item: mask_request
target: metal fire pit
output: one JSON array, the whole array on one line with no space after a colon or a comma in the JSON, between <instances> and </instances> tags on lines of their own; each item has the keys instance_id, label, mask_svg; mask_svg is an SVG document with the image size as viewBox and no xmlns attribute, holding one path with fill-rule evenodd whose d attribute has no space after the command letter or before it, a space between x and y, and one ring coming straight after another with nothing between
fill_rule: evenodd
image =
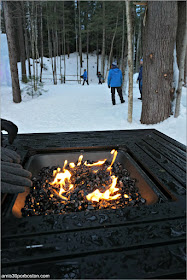
<instances>
[{"instance_id":1,"label":"metal fire pit","mask_svg":"<svg viewBox=\"0 0 187 280\"><path fill-rule=\"evenodd\" d=\"M138 274L139 279L186 279L186 218L185 214L186 206L186 147L180 143L158 131L145 129L147 130L110 131L58 133L43 133L18 135L14 142L15 148L24 160L22 164L36 176L38 172L43 166L62 165L65 159L69 161L76 161L82 152L84 159L95 160L106 158L111 158L110 152L113 148L119 151L117 159L129 172L131 178L136 178L136 184L142 197L146 199L147 203L136 207L130 206L113 209L107 209L73 212L59 215L55 214L18 218L22 216L20 211L24 204L26 193L16 195L8 194L2 196L2 228L1 257L3 278L7 278L7 275L29 275L34 274L42 279L41 275L49 275L50 279L136 279Z\"/></svg>"},{"instance_id":2,"label":"metal fire pit","mask_svg":"<svg viewBox=\"0 0 187 280\"><path fill-rule=\"evenodd\" d=\"M107 160L111 161L111 153L110 155L111 148L102 147L99 149L88 148L84 149L74 149L76 150L69 149L61 151L56 150L40 151L42 150L31 152L35 155L27 156L27 160L25 164L25 168L31 172L33 176L37 178L40 170L44 167L60 166L61 168L63 165L65 160L68 160L68 162L76 162L81 153L84 160L90 160L95 162L99 160L107 159ZM151 205L157 203L160 198L162 198L164 202L167 199L149 179L146 175L138 166L132 158L123 150L119 149L117 155L116 162L119 162L124 168L128 170L131 178L136 179L136 184L142 197L146 200L146 205ZM21 210L24 206L26 197L30 191L28 187L24 193L19 193L12 208L12 214L18 218L22 218Z\"/></svg>"}]
</instances>

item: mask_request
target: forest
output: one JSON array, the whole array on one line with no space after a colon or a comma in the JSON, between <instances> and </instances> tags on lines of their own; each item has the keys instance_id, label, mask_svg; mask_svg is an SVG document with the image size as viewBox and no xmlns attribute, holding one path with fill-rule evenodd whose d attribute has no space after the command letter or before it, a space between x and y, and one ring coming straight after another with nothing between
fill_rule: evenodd
<instances>
[{"instance_id":1,"label":"forest","mask_svg":"<svg viewBox=\"0 0 187 280\"><path fill-rule=\"evenodd\" d=\"M51 59L54 86L57 82L57 62L59 58L61 82L65 82L66 76L66 54L69 58L76 51L79 63L75 64L78 79L82 70L82 53L87 53L87 71L89 62L89 55L95 51L97 58L97 64L96 75L100 70L105 82L111 65L115 59L124 77L128 65L129 87L128 99L129 109L128 120L132 123L132 98L133 94L132 79L133 73L139 72L139 62L142 57L144 61L143 74L143 93L141 123L150 124L157 123L166 119L173 113L178 118L180 110L180 102L182 85L186 83L186 32L186 1L141 1L137 2L127 1L2 1L2 7L1 28L2 32L7 34L10 64L12 79L13 101L17 103L21 102L21 97L17 67L17 62L21 62L22 75L21 81L25 83L32 79L34 90L37 90L38 83L42 81L42 75L44 67L43 58L47 57ZM174 78L174 52L177 60L178 78ZM99 66L99 55L101 55L101 62Z\"/></svg>"}]
</instances>

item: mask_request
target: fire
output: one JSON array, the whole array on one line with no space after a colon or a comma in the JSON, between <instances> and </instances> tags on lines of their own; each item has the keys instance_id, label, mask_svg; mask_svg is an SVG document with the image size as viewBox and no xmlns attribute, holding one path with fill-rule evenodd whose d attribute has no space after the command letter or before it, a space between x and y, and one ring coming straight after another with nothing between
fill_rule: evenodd
<instances>
[{"instance_id":1,"label":"fire","mask_svg":"<svg viewBox=\"0 0 187 280\"><path fill-rule=\"evenodd\" d=\"M117 155L117 151L113 149L111 152L111 154L114 154L113 159L110 166L106 169L109 171L111 171L113 163L114 163Z\"/></svg>"},{"instance_id":2,"label":"fire","mask_svg":"<svg viewBox=\"0 0 187 280\"><path fill-rule=\"evenodd\" d=\"M89 167L95 166L102 165L106 162L107 159L104 159L106 160L95 162L97 163L89 164L86 162L88 161L84 162L84 166L85 165Z\"/></svg>"},{"instance_id":3,"label":"fire","mask_svg":"<svg viewBox=\"0 0 187 280\"><path fill-rule=\"evenodd\" d=\"M56 184L60 185L60 189L59 194L60 195L65 192L67 191L63 188L66 184L67 181L68 183L71 177L71 173L67 170L62 169L65 171L63 172L61 172L57 173L55 178L53 182L49 184L53 185L57 185Z\"/></svg>"},{"instance_id":4,"label":"fire","mask_svg":"<svg viewBox=\"0 0 187 280\"><path fill-rule=\"evenodd\" d=\"M56 168L58 169L53 171L54 180L50 184L53 186L58 187L59 185L60 189L58 193L54 188L54 194L61 198L63 200L68 200L68 199L65 195L75 188L74 184L72 184L71 179L72 175L71 173L76 166L73 162L69 163L69 166L67 160L65 160L64 163L63 168ZM106 172L110 172L109 175L112 181L110 185L106 186L104 186L106 190L102 192L98 189L87 195L86 196L86 200L94 202L98 202L103 199L104 200L115 200L121 197L121 193L116 193L120 190L116 186L118 181L117 177L113 175L111 176L112 165L113 165L117 156L117 151L112 149L111 153L113 156L113 158L110 165L106 170ZM83 165L84 165L89 168L90 167L96 167L97 165L98 169L96 170L92 170L93 173L96 173L106 161L107 159L96 161L98 162L92 163L87 163L87 161L83 162L83 155L80 155L77 163L77 167ZM69 172L68 167L68 165L70 170Z\"/></svg>"},{"instance_id":5,"label":"fire","mask_svg":"<svg viewBox=\"0 0 187 280\"><path fill-rule=\"evenodd\" d=\"M87 200L89 200L99 202L99 200L103 199L107 200L111 200L118 199L121 195L122 194L117 194L113 196L112 195L120 189L116 188L115 187L117 183L117 177L113 176L112 177L112 183L109 189L107 190L103 193L102 193L97 189L93 192L90 194L86 196Z\"/></svg>"},{"instance_id":6,"label":"fire","mask_svg":"<svg viewBox=\"0 0 187 280\"><path fill-rule=\"evenodd\" d=\"M69 163L70 168L75 168L75 164L73 163Z\"/></svg>"},{"instance_id":7,"label":"fire","mask_svg":"<svg viewBox=\"0 0 187 280\"><path fill-rule=\"evenodd\" d=\"M82 162L83 156L84 155L80 155L79 157L77 166L80 166Z\"/></svg>"}]
</instances>

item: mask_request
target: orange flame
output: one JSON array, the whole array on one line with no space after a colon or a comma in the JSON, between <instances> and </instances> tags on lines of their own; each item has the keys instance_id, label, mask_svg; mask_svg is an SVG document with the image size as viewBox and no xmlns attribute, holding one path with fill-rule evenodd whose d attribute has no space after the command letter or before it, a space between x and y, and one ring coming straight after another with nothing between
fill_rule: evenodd
<instances>
[{"instance_id":1,"label":"orange flame","mask_svg":"<svg viewBox=\"0 0 187 280\"><path fill-rule=\"evenodd\" d=\"M67 191L63 188L65 185L67 180L69 183L70 177L71 179L71 174L68 170L64 170L64 172L57 173L55 178L54 181L49 184L53 185L58 184L60 185L60 190L59 195L61 195L63 193Z\"/></svg>"},{"instance_id":2,"label":"orange flame","mask_svg":"<svg viewBox=\"0 0 187 280\"><path fill-rule=\"evenodd\" d=\"M111 152L111 154L114 154L113 157L112 161L110 165L107 169L107 171L110 171L112 167L113 163L114 163L117 156L117 152L118 153L114 148Z\"/></svg>"},{"instance_id":3,"label":"orange flame","mask_svg":"<svg viewBox=\"0 0 187 280\"><path fill-rule=\"evenodd\" d=\"M68 163L67 159L66 161L65 159L62 171L60 167L53 171L54 180L49 184L54 185L60 185L60 189L59 193L55 190L53 190L55 194L59 196L60 198L64 200L69 200L64 196L62 196L62 194L67 192L74 188L74 187L73 183L72 185L70 180L71 178L71 174L69 170L65 169ZM89 194L86 196L87 200L99 202L99 200L103 199L108 200L113 200L117 199L122 196L120 195L122 194L115 194L119 189L120 188L116 188L116 186L118 178L114 176L111 176L112 182L108 189L103 193L101 193L98 188L93 192ZM100 160L94 163L90 164L85 161L84 164L85 166L90 167L100 166L104 164L105 163L107 159L103 159L105 160ZM111 172L112 166L113 165L117 155L117 151L112 149L111 154L113 154L113 158L111 163L107 170ZM84 155L80 155L78 161L77 166L79 166L82 164L83 156ZM70 168L75 168L75 163L72 162L68 164ZM95 174L99 169L93 171ZM125 194L124 197L126 197Z\"/></svg>"},{"instance_id":4,"label":"orange flame","mask_svg":"<svg viewBox=\"0 0 187 280\"><path fill-rule=\"evenodd\" d=\"M70 168L74 168L75 167L75 163L71 162L73 163L69 163Z\"/></svg>"},{"instance_id":5,"label":"orange flame","mask_svg":"<svg viewBox=\"0 0 187 280\"><path fill-rule=\"evenodd\" d=\"M92 164L88 164L86 160L84 163L84 165L88 166L89 167L95 166L102 165L106 162L107 159L104 159L104 160L96 162Z\"/></svg>"},{"instance_id":6,"label":"orange flame","mask_svg":"<svg viewBox=\"0 0 187 280\"><path fill-rule=\"evenodd\" d=\"M78 161L77 166L80 166L82 162L83 156L84 155L80 155Z\"/></svg>"},{"instance_id":7,"label":"orange flame","mask_svg":"<svg viewBox=\"0 0 187 280\"><path fill-rule=\"evenodd\" d=\"M119 189L115 187L117 183L117 180L118 178L114 176L112 176L112 183L109 189L107 190L103 193L102 193L97 189L93 192L91 193L86 196L87 200L95 201L96 202L100 202L98 201L102 199L109 200L114 200L120 197L121 195L122 194L117 194L113 196L111 195L113 194L117 191L119 190Z\"/></svg>"}]
</instances>

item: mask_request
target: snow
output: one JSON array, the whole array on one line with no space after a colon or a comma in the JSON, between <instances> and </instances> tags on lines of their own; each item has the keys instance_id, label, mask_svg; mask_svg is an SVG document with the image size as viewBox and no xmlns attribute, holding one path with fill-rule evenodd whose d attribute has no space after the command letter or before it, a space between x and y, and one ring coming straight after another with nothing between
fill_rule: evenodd
<instances>
[{"instance_id":1,"label":"snow","mask_svg":"<svg viewBox=\"0 0 187 280\"><path fill-rule=\"evenodd\" d=\"M19 128L19 133L35 133L58 132L93 131L116 130L141 129L156 129L186 145L186 88L183 88L182 93L181 108L179 117L175 118L172 116L166 120L156 125L142 125L140 121L142 102L137 98L140 97L138 86L136 83L137 73L134 76L133 99L133 121L130 125L127 120L128 110L128 86L124 95L125 103L122 105L116 91L116 105L112 106L111 95L106 83L99 86L96 74L96 55L93 54L89 56L89 85L85 84L84 86L75 81L61 84L59 80L57 85L53 85L52 79L50 59L44 58L44 63L48 69L44 71L43 77L51 78L48 80L44 80L44 85L43 89L47 91L38 96L30 97L25 91L25 85L21 83L22 95L22 102L18 104L13 103L12 98L12 88L7 85L1 86L1 117L5 119L13 121ZM77 63L77 56L74 52L68 60L66 56L66 75L76 75ZM86 67L86 54L83 54L84 61L81 75ZM18 63L19 74L21 69L20 63ZM58 70L59 68L59 60L58 62Z\"/></svg>"}]
</instances>

